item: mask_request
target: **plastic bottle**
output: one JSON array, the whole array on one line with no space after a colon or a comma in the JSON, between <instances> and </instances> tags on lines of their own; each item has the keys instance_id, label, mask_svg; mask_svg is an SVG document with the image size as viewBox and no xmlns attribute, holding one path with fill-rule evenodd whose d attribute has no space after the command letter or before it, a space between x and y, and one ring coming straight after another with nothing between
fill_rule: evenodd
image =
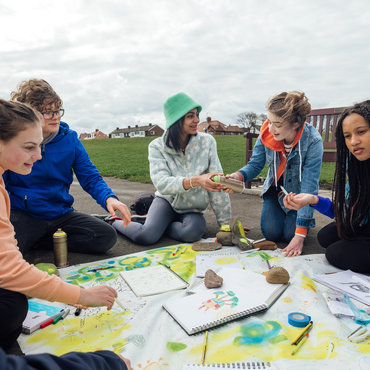
<instances>
[{"instance_id":1,"label":"plastic bottle","mask_svg":"<svg viewBox=\"0 0 370 370\"><path fill-rule=\"evenodd\" d=\"M215 182L216 183L222 183L227 188L232 190L236 193L241 193L244 189L244 183L241 181L235 179L229 178L227 179L225 176L215 175L211 177L211 180Z\"/></svg>"},{"instance_id":2,"label":"plastic bottle","mask_svg":"<svg viewBox=\"0 0 370 370\"><path fill-rule=\"evenodd\" d=\"M60 228L58 228L58 229L53 235L53 243L54 255L55 263L57 267L63 267L68 266L67 255L68 250L67 245L67 236L65 232Z\"/></svg>"}]
</instances>

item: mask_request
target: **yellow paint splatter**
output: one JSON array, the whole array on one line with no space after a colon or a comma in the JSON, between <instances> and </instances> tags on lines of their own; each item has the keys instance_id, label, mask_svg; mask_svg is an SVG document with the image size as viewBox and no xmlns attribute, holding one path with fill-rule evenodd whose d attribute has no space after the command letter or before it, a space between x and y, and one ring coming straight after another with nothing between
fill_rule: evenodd
<instances>
[{"instance_id":1,"label":"yellow paint splatter","mask_svg":"<svg viewBox=\"0 0 370 370\"><path fill-rule=\"evenodd\" d=\"M287 303L291 303L292 302L292 298L288 296L289 297L285 297L281 299L281 301Z\"/></svg>"},{"instance_id":2,"label":"yellow paint splatter","mask_svg":"<svg viewBox=\"0 0 370 370\"><path fill-rule=\"evenodd\" d=\"M236 263L237 261L236 257L224 257L214 260L214 263L220 265L224 265Z\"/></svg>"},{"instance_id":3,"label":"yellow paint splatter","mask_svg":"<svg viewBox=\"0 0 370 370\"><path fill-rule=\"evenodd\" d=\"M105 311L101 313L81 319L76 317L63 320L56 324L36 332L27 340L26 345L36 344L40 347L44 347L54 354L59 355L72 351L79 351L84 352L93 351L101 349L112 350L119 353L128 341L122 337L122 332L129 329L130 325L125 324L125 313L118 314L109 311Z\"/></svg>"},{"instance_id":4,"label":"yellow paint splatter","mask_svg":"<svg viewBox=\"0 0 370 370\"><path fill-rule=\"evenodd\" d=\"M316 285L312 279L307 276L306 276L302 274L301 276L302 282L301 288L302 286L305 289L311 290L315 292L316 294Z\"/></svg>"}]
</instances>

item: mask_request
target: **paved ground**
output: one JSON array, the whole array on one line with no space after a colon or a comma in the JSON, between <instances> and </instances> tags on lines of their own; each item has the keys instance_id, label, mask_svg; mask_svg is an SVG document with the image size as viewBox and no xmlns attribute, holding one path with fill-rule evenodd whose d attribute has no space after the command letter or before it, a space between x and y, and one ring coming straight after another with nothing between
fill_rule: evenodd
<instances>
[{"instance_id":1,"label":"paved ground","mask_svg":"<svg viewBox=\"0 0 370 370\"><path fill-rule=\"evenodd\" d=\"M247 194L232 194L231 197L232 210L233 216L238 216L242 221L244 225L251 229L247 236L253 239L259 239L263 237L259 225L262 206L262 200L259 195L261 187L255 187L249 190L246 190ZM74 264L88 262L137 252L145 249L149 249L176 244L177 241L164 237L157 243L149 247L137 245L121 235L119 235L117 244L105 255L99 255L72 253L69 254L69 263ZM140 194L155 192L152 184L141 184L113 178L105 178L105 180L122 202L130 206ZM75 182L71 188L71 192L75 199L74 206L76 210L83 212L104 214L105 211ZM317 231L323 226L330 222L328 218L316 212L315 215L317 227L311 230L306 240L304 250L304 254L323 253L323 249L318 244L316 240ZM34 263L43 262L53 262L53 255L52 251L32 251L25 256L29 261ZM215 217L211 209L207 209L205 215L207 223L207 227L205 237L214 237L218 229ZM320 193L325 196L330 196L330 192L322 190ZM279 244L280 247L284 247L284 244Z\"/></svg>"}]
</instances>

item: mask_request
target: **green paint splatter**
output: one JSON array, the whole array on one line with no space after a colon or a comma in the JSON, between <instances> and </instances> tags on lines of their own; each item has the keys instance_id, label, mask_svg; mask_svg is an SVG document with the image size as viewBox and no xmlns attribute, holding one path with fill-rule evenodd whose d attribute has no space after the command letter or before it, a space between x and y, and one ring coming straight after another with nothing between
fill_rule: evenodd
<instances>
[{"instance_id":1,"label":"green paint splatter","mask_svg":"<svg viewBox=\"0 0 370 370\"><path fill-rule=\"evenodd\" d=\"M276 344L282 342L286 340L288 340L288 338L284 335L279 335L275 337L270 339L269 342L272 344Z\"/></svg>"},{"instance_id":2,"label":"green paint splatter","mask_svg":"<svg viewBox=\"0 0 370 370\"><path fill-rule=\"evenodd\" d=\"M187 346L186 344L175 342L167 342L167 344L166 346L168 350L174 352L178 352L183 350L188 347Z\"/></svg>"}]
</instances>

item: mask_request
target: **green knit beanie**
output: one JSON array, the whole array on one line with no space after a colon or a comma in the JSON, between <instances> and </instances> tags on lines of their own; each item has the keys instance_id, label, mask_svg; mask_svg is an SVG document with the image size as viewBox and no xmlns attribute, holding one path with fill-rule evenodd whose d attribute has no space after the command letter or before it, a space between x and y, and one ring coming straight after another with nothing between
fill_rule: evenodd
<instances>
[{"instance_id":1,"label":"green knit beanie","mask_svg":"<svg viewBox=\"0 0 370 370\"><path fill-rule=\"evenodd\" d=\"M187 95L182 92L172 96L165 101L164 106L164 112L166 120L166 129L170 128L173 124L188 113L191 109L197 108L199 113L203 108L198 104L191 98Z\"/></svg>"}]
</instances>

